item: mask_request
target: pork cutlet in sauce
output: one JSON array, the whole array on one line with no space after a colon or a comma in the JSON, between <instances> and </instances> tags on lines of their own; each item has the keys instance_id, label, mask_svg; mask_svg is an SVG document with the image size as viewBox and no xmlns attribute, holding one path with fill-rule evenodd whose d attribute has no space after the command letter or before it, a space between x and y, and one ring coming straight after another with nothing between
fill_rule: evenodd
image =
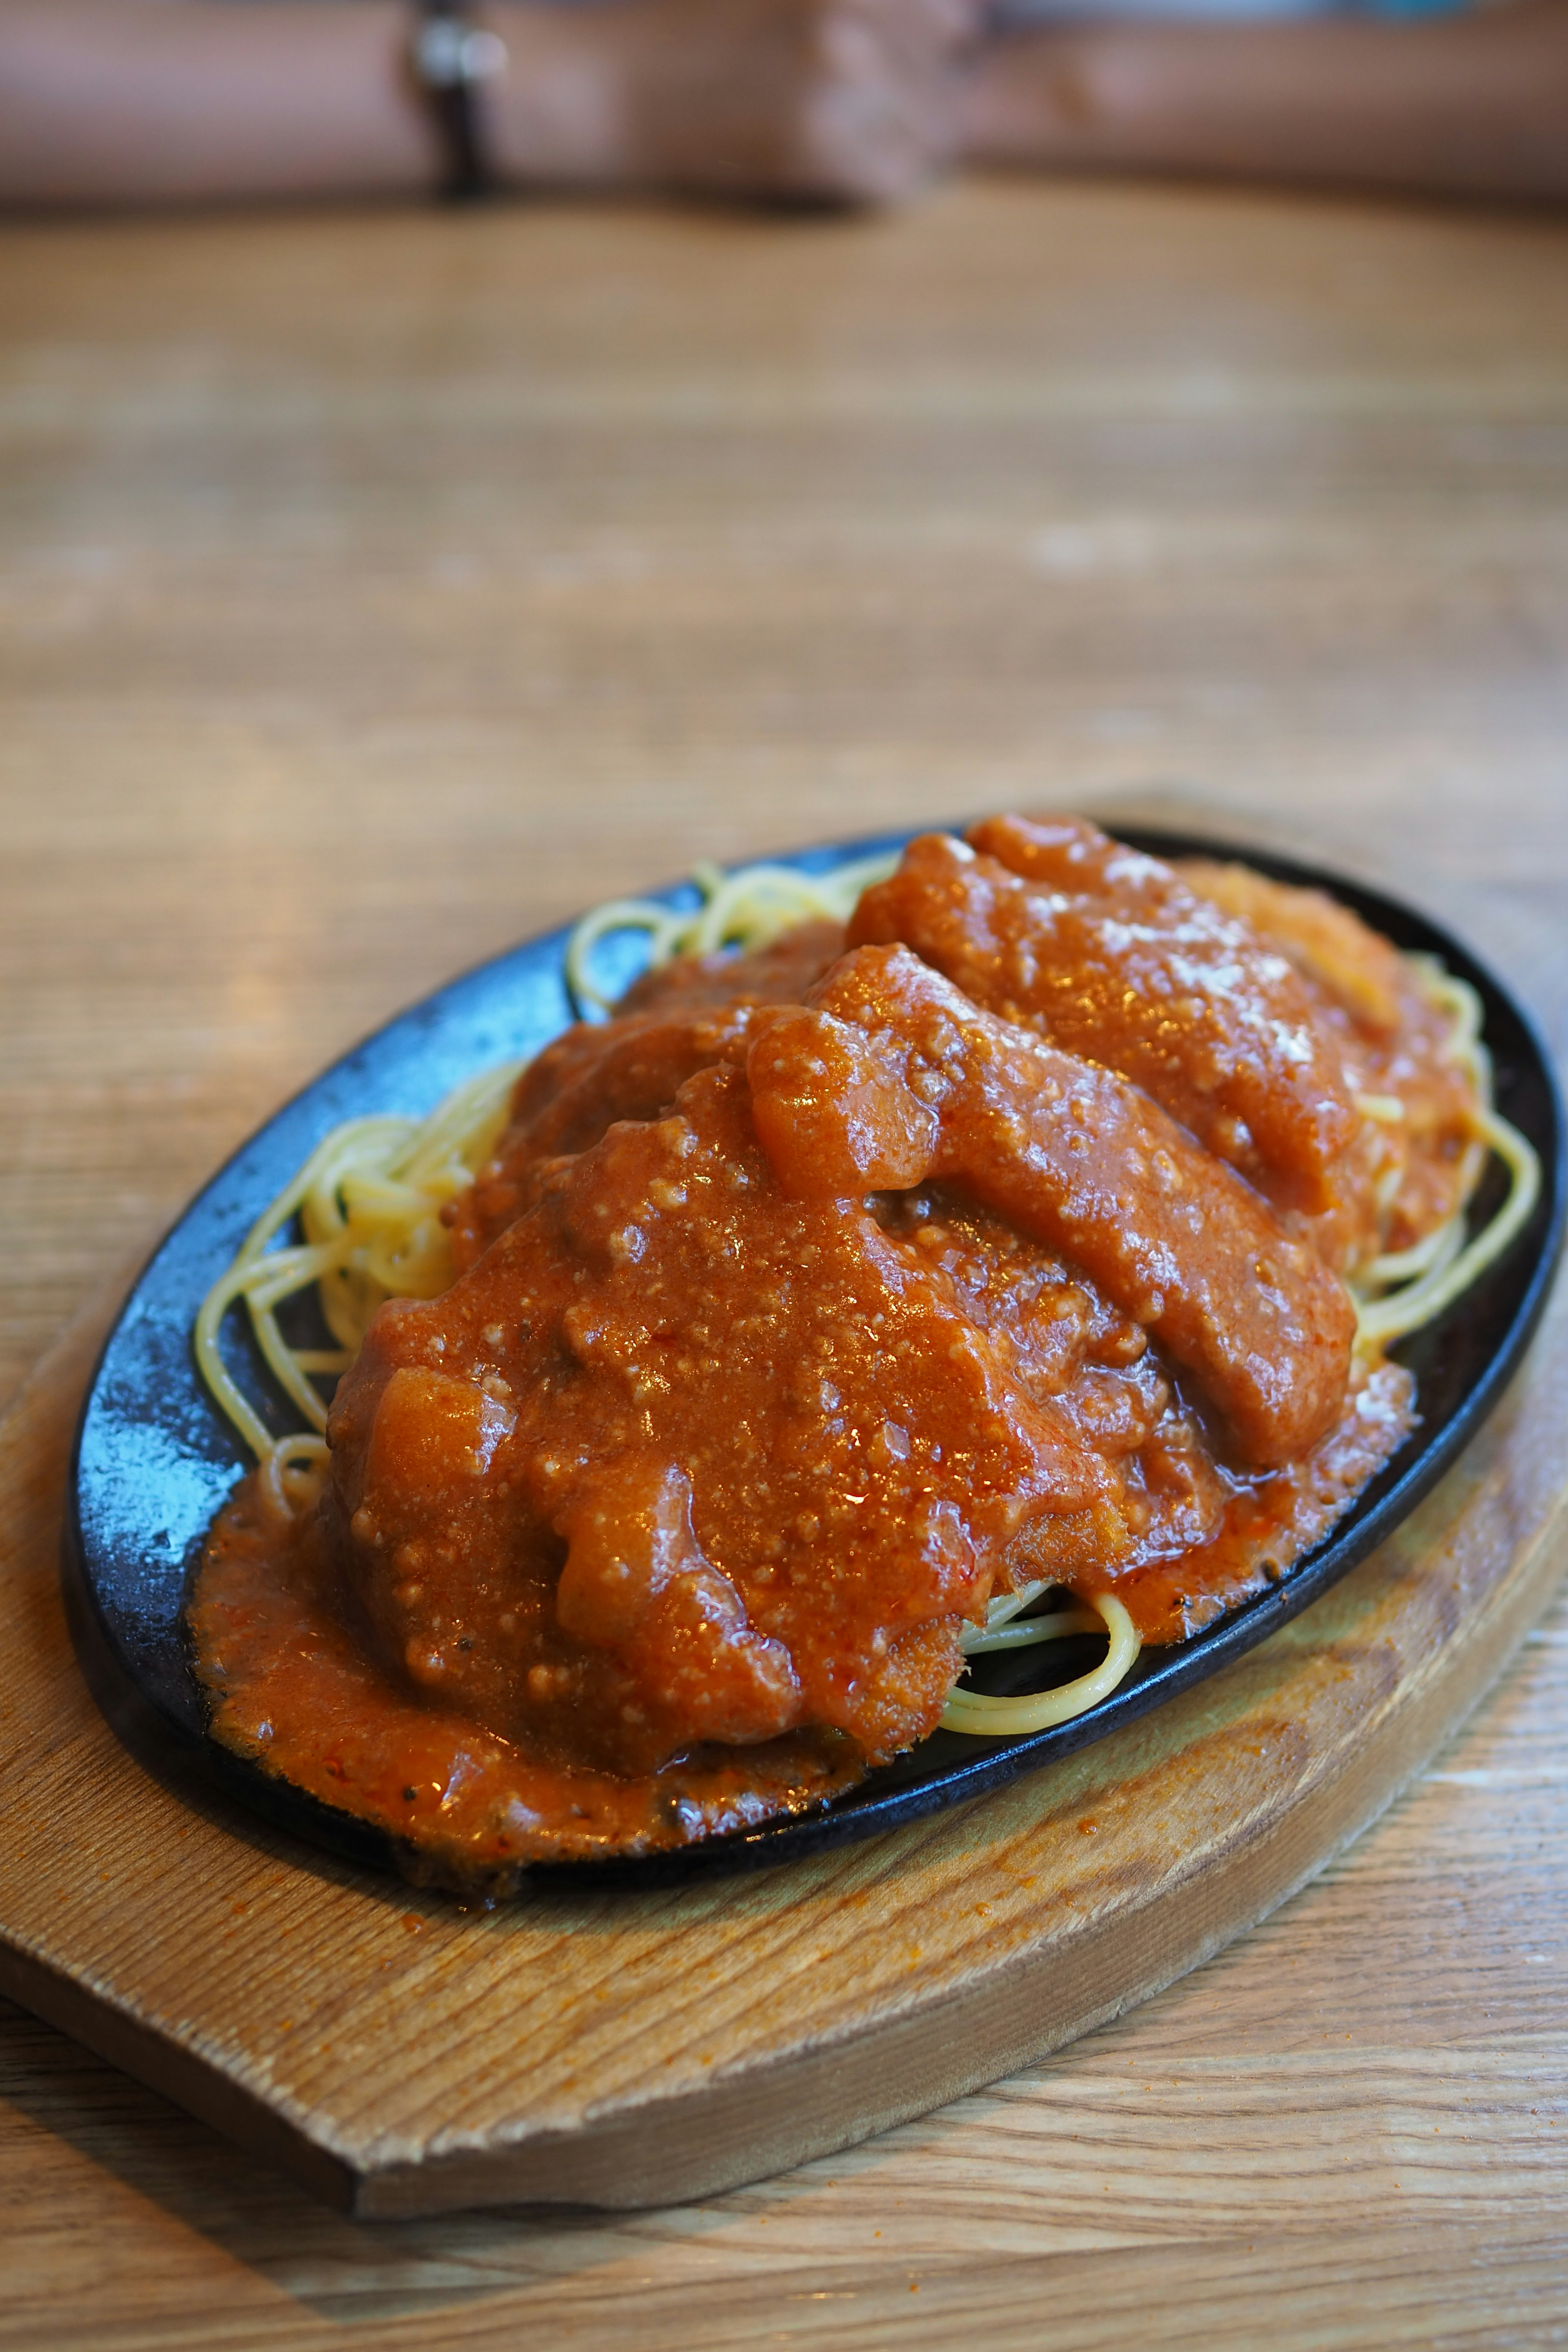
<instances>
[{"instance_id":1,"label":"pork cutlet in sauce","mask_svg":"<svg viewBox=\"0 0 1568 2352\"><path fill-rule=\"evenodd\" d=\"M640 980L612 1020L568 1029L522 1073L495 1154L450 1215L455 1280L435 1299L388 1301L336 1392L320 1499L286 1517L264 1479L246 1480L215 1527L187 1612L216 1738L291 1782L393 1832L417 1874L462 1889L505 1888L531 1861L651 1851L818 1804L935 1727L987 1601L1040 1580L1121 1600L1145 1643L1179 1641L1288 1568L1326 1531L1412 1426L1410 1376L1357 1350L1345 1273L1434 1229L1458 1205L1472 1127L1444 1021L1395 952L1333 902L1233 867L1163 866L1072 820L1002 819L912 843L893 877L865 893L847 929L810 923L754 954L677 961Z\"/></svg>"}]
</instances>

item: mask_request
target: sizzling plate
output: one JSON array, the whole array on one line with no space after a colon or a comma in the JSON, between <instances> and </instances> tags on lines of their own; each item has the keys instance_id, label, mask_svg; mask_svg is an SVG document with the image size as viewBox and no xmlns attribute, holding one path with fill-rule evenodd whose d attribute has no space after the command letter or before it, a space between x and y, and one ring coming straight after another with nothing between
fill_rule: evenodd
<instances>
[{"instance_id":1,"label":"sizzling plate","mask_svg":"<svg viewBox=\"0 0 1568 2352\"><path fill-rule=\"evenodd\" d=\"M356 1862L395 1867L391 1838L235 1757L206 1737L204 1702L188 1667L180 1613L205 1529L249 1459L197 1377L189 1337L198 1306L259 1213L332 1126L370 1111L424 1114L459 1079L489 1064L534 1053L573 1017L562 971L569 927L521 945L402 1014L310 1086L247 1143L190 1206L141 1275L111 1331L83 1404L66 1521L64 1572L79 1649L97 1697L121 1735L151 1756L174 1748L201 1760L216 1782L272 1821ZM1285 859L1179 835L1132 831L1122 837L1154 855L1238 856L1283 882L1324 887L1403 949L1430 951L1480 992L1500 1108L1532 1141L1543 1163L1542 1194L1526 1231L1459 1302L1392 1351L1416 1374L1421 1423L1327 1540L1278 1584L1176 1649L1147 1651L1118 1691L1086 1716L1029 1738L981 1741L941 1731L820 1812L646 1858L542 1865L539 1876L640 1885L784 1860L962 1801L1088 1744L1220 1668L1297 1614L1383 1539L1439 1477L1493 1407L1540 1318L1562 1243L1568 1183L1563 1108L1550 1065L1528 1021L1493 977L1436 925L1381 895ZM280 1433L289 1425L237 1312L225 1335L230 1360L253 1400ZM1030 1688L1045 1670L1028 1651L988 1658L972 1682L993 1691ZM784 861L813 873L903 843L904 835L810 849ZM605 942L600 968L626 985L638 968L640 948L625 939ZM1082 1671L1090 1653L1063 1643L1050 1666L1054 1679ZM1477 1207L1489 1213L1501 1180L1494 1167ZM659 894L671 905L693 903L689 884Z\"/></svg>"}]
</instances>

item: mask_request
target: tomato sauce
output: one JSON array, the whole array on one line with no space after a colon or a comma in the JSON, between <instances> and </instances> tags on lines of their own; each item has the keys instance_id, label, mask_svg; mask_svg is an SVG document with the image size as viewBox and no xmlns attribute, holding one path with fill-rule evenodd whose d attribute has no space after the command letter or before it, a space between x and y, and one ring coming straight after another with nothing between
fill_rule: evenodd
<instances>
[{"instance_id":1,"label":"tomato sauce","mask_svg":"<svg viewBox=\"0 0 1568 2352\"><path fill-rule=\"evenodd\" d=\"M1341 1265L1366 1241L1373 1182L1357 1095L1410 1095L1394 1214L1400 1233L1448 1213L1458 1119L1442 1027L1382 964L1381 1029L1310 961L1304 910L1286 905L1273 943L1267 900L1135 859L1083 825L995 821L969 846L928 836L840 934L815 925L752 958L711 958L649 974L610 1022L567 1031L521 1076L498 1150L452 1218L456 1280L439 1297L384 1306L333 1402L321 1499L293 1520L271 1515L263 1481L247 1481L216 1526L187 1613L216 1738L330 1802L390 1830L416 1874L457 1887L505 1888L534 1860L652 1850L819 1803L933 1729L990 1599L1039 1580L1121 1598L1146 1641L1178 1640L1290 1566L1331 1525L1411 1426L1409 1376L1358 1359Z\"/></svg>"}]
</instances>

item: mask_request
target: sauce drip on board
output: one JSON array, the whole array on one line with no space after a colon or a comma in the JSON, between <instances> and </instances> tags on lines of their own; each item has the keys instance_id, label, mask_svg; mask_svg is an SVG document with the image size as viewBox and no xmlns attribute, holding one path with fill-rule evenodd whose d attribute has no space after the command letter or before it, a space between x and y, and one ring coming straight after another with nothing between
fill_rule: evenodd
<instances>
[{"instance_id":1,"label":"sauce drip on board","mask_svg":"<svg viewBox=\"0 0 1568 2352\"><path fill-rule=\"evenodd\" d=\"M1122 1600L1145 1641L1175 1641L1280 1573L1323 1535L1412 1424L1409 1375L1357 1357L1341 1268L1453 1213L1466 1111L1443 1026L1396 956L1341 909L1229 867L1180 877L1073 822L991 821L967 846L928 835L857 910L849 938L816 924L751 957L691 960L647 975L610 1022L569 1029L521 1075L496 1154L451 1215L455 1282L438 1298L387 1304L333 1401L329 1470L317 1504L289 1519L248 1480L216 1525L187 1613L217 1738L401 1840L415 1873L460 1888L506 1887L531 1861L668 1846L820 1802L933 1728L989 1600L1041 1580ZM1368 1093L1411 1101L1394 1174L1380 1131L1355 1106ZM1026 1003L1019 992L1021 924L1046 890Z\"/></svg>"}]
</instances>

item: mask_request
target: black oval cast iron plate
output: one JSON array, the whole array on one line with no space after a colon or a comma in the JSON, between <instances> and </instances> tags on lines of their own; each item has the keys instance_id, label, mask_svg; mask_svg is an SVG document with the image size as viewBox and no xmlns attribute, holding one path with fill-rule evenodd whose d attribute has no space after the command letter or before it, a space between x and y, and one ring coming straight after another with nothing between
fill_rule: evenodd
<instances>
[{"instance_id":1,"label":"black oval cast iron plate","mask_svg":"<svg viewBox=\"0 0 1568 2352\"><path fill-rule=\"evenodd\" d=\"M190 1337L198 1306L258 1214L331 1127L368 1111L424 1114L461 1077L500 1060L533 1054L573 1017L562 971L568 928L528 942L458 980L396 1019L328 1071L268 1122L196 1197L140 1276L111 1330L85 1400L75 1454L65 1541L66 1588L83 1664L100 1703L133 1748L178 1748L201 1759L217 1784L270 1820L357 1863L395 1867L392 1839L232 1755L207 1737L203 1699L186 1664L182 1602L207 1528L248 1459L196 1373ZM1137 831L1122 837L1154 855L1242 857L1279 880L1326 887L1403 949L1430 951L1480 992L1500 1108L1530 1138L1543 1161L1542 1194L1524 1234L1460 1301L1394 1350L1417 1376L1420 1425L1337 1527L1287 1578L1177 1648L1144 1652L1128 1680L1089 1714L1030 1738L977 1740L941 1731L823 1810L657 1855L538 1866L537 1879L642 1885L782 1861L910 1820L980 1793L1087 1745L1219 1669L1304 1609L1389 1533L1447 1468L1497 1402L1540 1317L1562 1241L1567 1171L1562 1106L1549 1062L1525 1015L1460 944L1417 913L1363 887L1289 861L1205 840ZM289 1424L237 1313L225 1334L230 1362L279 1433ZM807 850L785 861L814 873L905 841L904 835ZM987 1659L981 1687L1029 1688L1030 1652ZM600 951L613 983L628 984L642 959L637 941L624 937ZM1476 1211L1489 1212L1501 1181L1495 1166ZM689 884L661 894L668 904L692 903Z\"/></svg>"}]
</instances>

